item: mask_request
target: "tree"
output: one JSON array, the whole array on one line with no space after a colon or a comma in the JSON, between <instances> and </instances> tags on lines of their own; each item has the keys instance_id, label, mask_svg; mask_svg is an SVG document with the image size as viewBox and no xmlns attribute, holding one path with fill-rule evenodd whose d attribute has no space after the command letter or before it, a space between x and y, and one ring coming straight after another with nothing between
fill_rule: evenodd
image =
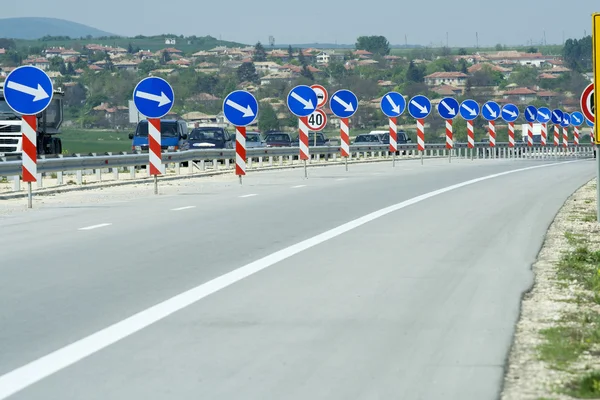
<instances>
[{"instance_id":1,"label":"tree","mask_svg":"<svg viewBox=\"0 0 600 400\"><path fill-rule=\"evenodd\" d=\"M253 61L256 62L263 62L267 60L266 52L263 46L260 41L255 45L255 49L253 57Z\"/></svg>"},{"instance_id":2,"label":"tree","mask_svg":"<svg viewBox=\"0 0 600 400\"><path fill-rule=\"evenodd\" d=\"M133 54L134 53L134 49L132 44L130 42L128 45L127 51L129 54Z\"/></svg>"},{"instance_id":3,"label":"tree","mask_svg":"<svg viewBox=\"0 0 600 400\"><path fill-rule=\"evenodd\" d=\"M587 72L592 70L592 39L590 35L579 40L575 39L567 39L563 48L563 56L565 64L569 68L579 72Z\"/></svg>"},{"instance_id":4,"label":"tree","mask_svg":"<svg viewBox=\"0 0 600 400\"><path fill-rule=\"evenodd\" d=\"M293 50L291 46L292 45L289 45L288 50L288 56L289 60L292 60L293 58Z\"/></svg>"},{"instance_id":5,"label":"tree","mask_svg":"<svg viewBox=\"0 0 600 400\"><path fill-rule=\"evenodd\" d=\"M67 69L64 63L64 61L61 65L60 63L59 69L59 73L62 75L67 75Z\"/></svg>"},{"instance_id":6,"label":"tree","mask_svg":"<svg viewBox=\"0 0 600 400\"><path fill-rule=\"evenodd\" d=\"M461 72L465 74L468 74L468 68L466 60L462 59L459 62L460 73Z\"/></svg>"},{"instance_id":7,"label":"tree","mask_svg":"<svg viewBox=\"0 0 600 400\"><path fill-rule=\"evenodd\" d=\"M67 65L66 72L66 74L71 76L75 74L75 70L73 65L70 61Z\"/></svg>"},{"instance_id":8,"label":"tree","mask_svg":"<svg viewBox=\"0 0 600 400\"><path fill-rule=\"evenodd\" d=\"M16 50L17 47L15 42L13 39L1 38L0 39L0 48L2 48L6 50Z\"/></svg>"},{"instance_id":9,"label":"tree","mask_svg":"<svg viewBox=\"0 0 600 400\"><path fill-rule=\"evenodd\" d=\"M166 50L164 50L161 56L161 64L166 64L170 61L172 60L172 59L168 51Z\"/></svg>"},{"instance_id":10,"label":"tree","mask_svg":"<svg viewBox=\"0 0 600 400\"><path fill-rule=\"evenodd\" d=\"M305 66L307 65L307 62L302 49L299 49L298 52L298 61L300 65L304 67Z\"/></svg>"},{"instance_id":11,"label":"tree","mask_svg":"<svg viewBox=\"0 0 600 400\"><path fill-rule=\"evenodd\" d=\"M263 132L267 132L273 130L279 130L280 124L276 112L271 104L267 102L260 103L260 111L258 119L258 125L259 129Z\"/></svg>"},{"instance_id":12,"label":"tree","mask_svg":"<svg viewBox=\"0 0 600 400\"><path fill-rule=\"evenodd\" d=\"M146 75L147 75L152 71L156 69L156 65L155 61L147 59L143 61L139 64L138 65L138 70L141 74Z\"/></svg>"},{"instance_id":13,"label":"tree","mask_svg":"<svg viewBox=\"0 0 600 400\"><path fill-rule=\"evenodd\" d=\"M310 70L309 69L307 65L304 65L300 75L314 82L314 76Z\"/></svg>"},{"instance_id":14,"label":"tree","mask_svg":"<svg viewBox=\"0 0 600 400\"><path fill-rule=\"evenodd\" d=\"M459 48L458 52L458 56L459 55L463 56L468 54L467 50L464 48Z\"/></svg>"},{"instance_id":15,"label":"tree","mask_svg":"<svg viewBox=\"0 0 600 400\"><path fill-rule=\"evenodd\" d=\"M244 62L237 70L237 76L239 82L257 82L259 78L255 67L253 62Z\"/></svg>"},{"instance_id":16,"label":"tree","mask_svg":"<svg viewBox=\"0 0 600 400\"><path fill-rule=\"evenodd\" d=\"M388 55L390 51L390 46L388 40L383 36L361 36L357 38L355 46L357 50L365 50L370 52L374 54L382 55Z\"/></svg>"},{"instance_id":17,"label":"tree","mask_svg":"<svg viewBox=\"0 0 600 400\"><path fill-rule=\"evenodd\" d=\"M408 68L406 73L406 77L407 81L417 83L423 82L424 78L424 71L422 67L417 67L412 60L411 60Z\"/></svg>"}]
</instances>

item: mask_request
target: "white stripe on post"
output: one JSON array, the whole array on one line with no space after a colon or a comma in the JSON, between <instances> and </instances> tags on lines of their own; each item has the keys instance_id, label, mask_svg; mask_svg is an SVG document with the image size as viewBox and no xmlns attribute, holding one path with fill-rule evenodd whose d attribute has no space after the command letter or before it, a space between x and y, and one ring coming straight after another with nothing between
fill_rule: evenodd
<instances>
[{"instance_id":1,"label":"white stripe on post","mask_svg":"<svg viewBox=\"0 0 600 400\"><path fill-rule=\"evenodd\" d=\"M24 115L22 118L22 166L23 182L37 182L37 117L34 115Z\"/></svg>"},{"instance_id":2,"label":"white stripe on post","mask_svg":"<svg viewBox=\"0 0 600 400\"><path fill-rule=\"evenodd\" d=\"M468 144L469 149L470 148L474 148L474 131L473 122L474 121L470 120L468 121L467 122Z\"/></svg>"},{"instance_id":3,"label":"white stripe on post","mask_svg":"<svg viewBox=\"0 0 600 400\"><path fill-rule=\"evenodd\" d=\"M241 176L246 174L246 127L236 127L236 175Z\"/></svg>"},{"instance_id":4,"label":"white stripe on post","mask_svg":"<svg viewBox=\"0 0 600 400\"><path fill-rule=\"evenodd\" d=\"M389 138L390 151L395 153L398 149L397 142L397 123L396 125L397 119L394 117L390 117L389 120L389 134L390 140Z\"/></svg>"},{"instance_id":5,"label":"white stripe on post","mask_svg":"<svg viewBox=\"0 0 600 400\"><path fill-rule=\"evenodd\" d=\"M341 157L349 157L350 153L349 138L349 122L347 118L341 118L340 121L341 146Z\"/></svg>"},{"instance_id":6,"label":"white stripe on post","mask_svg":"<svg viewBox=\"0 0 600 400\"><path fill-rule=\"evenodd\" d=\"M299 156L300 160L308 160L309 157L308 133L309 129L307 125L308 121L308 117L299 117Z\"/></svg>"}]
</instances>

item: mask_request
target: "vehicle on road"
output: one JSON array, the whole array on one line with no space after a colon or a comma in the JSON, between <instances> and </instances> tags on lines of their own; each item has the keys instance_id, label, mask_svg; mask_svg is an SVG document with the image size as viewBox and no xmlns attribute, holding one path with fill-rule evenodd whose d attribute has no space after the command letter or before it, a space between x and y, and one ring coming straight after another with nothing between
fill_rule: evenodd
<instances>
[{"instance_id":1,"label":"vehicle on road","mask_svg":"<svg viewBox=\"0 0 600 400\"><path fill-rule=\"evenodd\" d=\"M308 134L308 138L309 146L325 146L329 145L330 141L323 133L319 132L309 132ZM299 146L299 141L300 139L298 135L294 140L294 146Z\"/></svg>"},{"instance_id":2,"label":"vehicle on road","mask_svg":"<svg viewBox=\"0 0 600 400\"><path fill-rule=\"evenodd\" d=\"M246 133L246 148L262 148L266 147L266 143L262 136L260 132L250 131ZM235 132L232 136L233 144L234 149L236 145L236 140L235 136Z\"/></svg>"},{"instance_id":3,"label":"vehicle on road","mask_svg":"<svg viewBox=\"0 0 600 400\"><path fill-rule=\"evenodd\" d=\"M40 155L62 154L62 144L61 139L54 136L60 133L60 127L63 121L63 104L64 92L59 89L54 91L52 100L47 108L42 112L37 115L37 153ZM5 155L20 154L22 151L22 140L21 115L16 113L9 107L4 98L3 91L3 83L0 83L0 155Z\"/></svg>"},{"instance_id":4,"label":"vehicle on road","mask_svg":"<svg viewBox=\"0 0 600 400\"><path fill-rule=\"evenodd\" d=\"M366 134L359 134L355 139L353 144L370 145L368 144L375 145L386 144L383 140L383 139L385 135L381 133L370 133Z\"/></svg>"},{"instance_id":5,"label":"vehicle on road","mask_svg":"<svg viewBox=\"0 0 600 400\"><path fill-rule=\"evenodd\" d=\"M265 135L265 142L268 147L292 147L292 139L290 133L280 132L270 132Z\"/></svg>"},{"instance_id":6,"label":"vehicle on road","mask_svg":"<svg viewBox=\"0 0 600 400\"><path fill-rule=\"evenodd\" d=\"M182 148L182 146L188 135L188 130L186 122L183 120L160 120L161 140L161 149L168 151L175 151ZM135 133L128 136L132 141L132 151L148 151L149 144L148 133L148 120L142 120L137 124Z\"/></svg>"},{"instance_id":7,"label":"vehicle on road","mask_svg":"<svg viewBox=\"0 0 600 400\"><path fill-rule=\"evenodd\" d=\"M230 149L235 147L235 143L234 136L226 128L211 126L204 126L202 127L194 128L189 135L189 136L182 147L182 150L197 149Z\"/></svg>"}]
</instances>

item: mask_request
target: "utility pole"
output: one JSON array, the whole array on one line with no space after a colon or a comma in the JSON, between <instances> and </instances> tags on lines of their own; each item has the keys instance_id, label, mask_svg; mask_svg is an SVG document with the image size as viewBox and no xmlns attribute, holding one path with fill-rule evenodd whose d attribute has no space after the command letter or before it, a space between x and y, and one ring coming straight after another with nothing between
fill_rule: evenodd
<instances>
[{"instance_id":1,"label":"utility pole","mask_svg":"<svg viewBox=\"0 0 600 400\"><path fill-rule=\"evenodd\" d=\"M476 48L479 49L479 43L478 32L476 32Z\"/></svg>"}]
</instances>

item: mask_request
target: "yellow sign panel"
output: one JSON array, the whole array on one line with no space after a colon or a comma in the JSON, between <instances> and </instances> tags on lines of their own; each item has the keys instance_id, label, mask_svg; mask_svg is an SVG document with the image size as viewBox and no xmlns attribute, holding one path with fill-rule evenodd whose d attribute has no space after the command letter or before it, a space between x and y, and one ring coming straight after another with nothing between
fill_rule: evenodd
<instances>
[{"instance_id":1,"label":"yellow sign panel","mask_svg":"<svg viewBox=\"0 0 600 400\"><path fill-rule=\"evenodd\" d=\"M595 140L596 144L600 144L600 130L597 126L600 124L599 109L600 109L598 99L599 99L600 85L600 13L594 13L592 16L593 21L592 26L593 54L594 87L594 113L595 119L594 124Z\"/></svg>"}]
</instances>

